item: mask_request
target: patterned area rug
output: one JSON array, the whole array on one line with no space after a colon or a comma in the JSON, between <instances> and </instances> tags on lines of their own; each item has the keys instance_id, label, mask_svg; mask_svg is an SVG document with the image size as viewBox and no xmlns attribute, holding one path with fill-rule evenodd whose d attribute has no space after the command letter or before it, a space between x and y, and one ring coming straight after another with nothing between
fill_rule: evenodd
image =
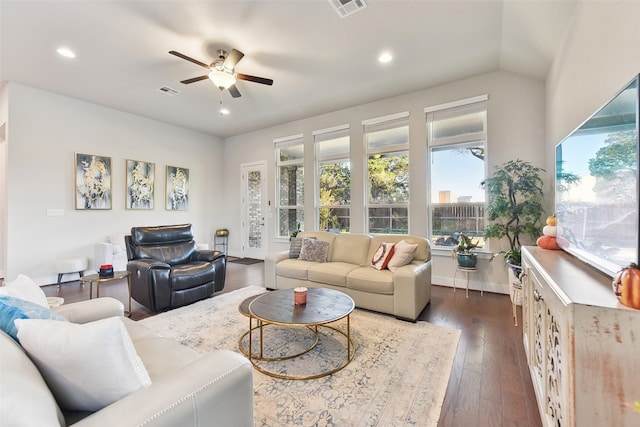
<instances>
[{"instance_id":1,"label":"patterned area rug","mask_svg":"<svg viewBox=\"0 0 640 427\"><path fill-rule=\"evenodd\" d=\"M254 370L254 412L255 426L279 427L284 426L436 426L438 421L461 331L437 326L424 322L411 323L398 320L390 316L357 309L351 314L351 335L356 347L355 359L342 370L330 376L309 380L280 380L269 377ZM266 291L262 287L250 286L140 321L148 327L203 353L222 348L238 350L238 340L248 327L248 319L239 313L237 307L245 298ZM317 347L305 356L307 360L300 369L321 366L338 353L338 358L344 356L344 337L322 333ZM278 330L275 326L268 326L264 332L272 335L264 352L281 352L295 340L295 332ZM309 334L299 330L299 341L307 340ZM345 328L344 320L331 325Z\"/></svg>"}]
</instances>

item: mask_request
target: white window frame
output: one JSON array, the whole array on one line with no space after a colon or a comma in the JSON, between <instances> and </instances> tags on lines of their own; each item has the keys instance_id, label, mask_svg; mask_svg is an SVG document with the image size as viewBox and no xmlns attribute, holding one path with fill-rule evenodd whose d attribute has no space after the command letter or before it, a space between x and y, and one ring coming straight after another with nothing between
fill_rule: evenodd
<instances>
[{"instance_id":1,"label":"white window frame","mask_svg":"<svg viewBox=\"0 0 640 427\"><path fill-rule=\"evenodd\" d=\"M369 200L369 156L376 154L380 154L406 152L409 157L410 140L409 111L362 121L363 131L364 157L364 169L365 201L364 205L365 213L365 232L370 234L370 208L406 208L407 212L407 234L409 234L410 226L410 203L408 199L406 204L371 204ZM407 139L406 143L392 145L374 148L370 148L367 137L369 133L384 130L402 127L407 127ZM411 190L409 187L409 199Z\"/></svg>"},{"instance_id":2,"label":"white window frame","mask_svg":"<svg viewBox=\"0 0 640 427\"><path fill-rule=\"evenodd\" d=\"M314 193L315 215L315 227L320 230L320 209L325 208L348 209L349 213L349 230L351 230L351 199L348 205L330 205L325 206L320 204L320 169L321 165L329 163L346 162L351 166L350 133L349 135L350 128L349 124L346 124L324 129L318 130L312 132L314 142L315 168L315 189ZM346 151L330 155L320 155L320 144L323 142L347 136L349 142Z\"/></svg>"},{"instance_id":3,"label":"white window frame","mask_svg":"<svg viewBox=\"0 0 640 427\"><path fill-rule=\"evenodd\" d=\"M275 232L275 238L289 238L289 235L280 235L280 230L281 226L280 221L280 213L281 209L296 210L296 211L301 210L302 212L301 228L304 229L304 204L288 205L281 204L280 185L281 177L280 175L282 166L302 166L304 169L304 140L302 134L281 138L274 140L276 171L276 203L277 226ZM295 146L302 146L303 154L302 158L291 160L280 160L280 149Z\"/></svg>"},{"instance_id":4,"label":"white window frame","mask_svg":"<svg viewBox=\"0 0 640 427\"><path fill-rule=\"evenodd\" d=\"M444 104L437 105L425 108L425 115L427 139L427 161L430 166L432 162L432 153L435 151L442 151L455 148L463 148L476 145L482 141L484 156L484 176L487 176L488 159L487 126L488 104L488 95L485 94L471 98L456 101ZM434 139L433 134L433 123L441 119L460 116L469 111L476 111L479 109L484 110L482 131ZM429 207L428 212L427 227L429 239L433 244L433 219L434 207L432 201L432 191L431 172L429 169L429 174L427 190L428 204ZM480 252L490 252L489 242L485 242L484 247L477 250ZM451 249L450 247L434 245L434 249L443 248ZM486 223L486 214L484 218ZM484 204L482 207L484 212Z\"/></svg>"}]
</instances>

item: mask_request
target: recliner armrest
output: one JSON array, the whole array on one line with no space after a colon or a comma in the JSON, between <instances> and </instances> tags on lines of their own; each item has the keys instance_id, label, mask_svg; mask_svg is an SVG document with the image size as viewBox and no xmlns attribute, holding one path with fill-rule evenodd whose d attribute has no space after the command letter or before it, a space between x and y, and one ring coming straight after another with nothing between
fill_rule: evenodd
<instances>
[{"instance_id":1,"label":"recliner armrest","mask_svg":"<svg viewBox=\"0 0 640 427\"><path fill-rule=\"evenodd\" d=\"M224 258L226 255L222 252L215 250L195 250L192 255L191 258L192 261L203 261L212 262L220 258Z\"/></svg>"},{"instance_id":2,"label":"recliner armrest","mask_svg":"<svg viewBox=\"0 0 640 427\"><path fill-rule=\"evenodd\" d=\"M134 268L144 270L152 268L161 268L170 269L171 267L170 265L164 262L158 260L144 259L138 259L134 260L129 260L127 268L130 272Z\"/></svg>"},{"instance_id":3,"label":"recliner armrest","mask_svg":"<svg viewBox=\"0 0 640 427\"><path fill-rule=\"evenodd\" d=\"M190 364L159 379L148 387L133 393L73 425L78 427L99 426L131 426L148 425L159 426L216 425L228 427L253 427L253 370L248 360L240 355L229 350L220 350L206 355Z\"/></svg>"}]
</instances>

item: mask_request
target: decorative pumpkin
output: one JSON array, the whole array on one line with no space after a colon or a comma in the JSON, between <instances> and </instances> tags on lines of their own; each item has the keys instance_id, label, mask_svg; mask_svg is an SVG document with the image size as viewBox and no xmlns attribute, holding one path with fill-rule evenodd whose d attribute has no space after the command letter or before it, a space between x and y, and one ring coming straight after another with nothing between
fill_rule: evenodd
<instances>
[{"instance_id":1,"label":"decorative pumpkin","mask_svg":"<svg viewBox=\"0 0 640 427\"><path fill-rule=\"evenodd\" d=\"M557 235L558 228L557 226L553 226L547 225L543 227L543 234L546 236L556 237Z\"/></svg>"},{"instance_id":2,"label":"decorative pumpkin","mask_svg":"<svg viewBox=\"0 0 640 427\"><path fill-rule=\"evenodd\" d=\"M539 237L536 242L537 246L544 249L556 250L560 249L560 248L557 243L556 237L547 235L542 235L544 236Z\"/></svg>"},{"instance_id":3,"label":"decorative pumpkin","mask_svg":"<svg viewBox=\"0 0 640 427\"><path fill-rule=\"evenodd\" d=\"M626 305L633 308L640 309L640 270L635 263L632 263L627 267L622 268L616 275L613 280L612 285L614 292L622 304Z\"/></svg>"},{"instance_id":4,"label":"decorative pumpkin","mask_svg":"<svg viewBox=\"0 0 640 427\"><path fill-rule=\"evenodd\" d=\"M562 234L562 229L556 225L557 221L555 215L553 216L549 216L546 221L547 225L543 227L543 236L539 237L536 242L537 246L546 249L553 250L557 250L561 249L558 244L557 240Z\"/></svg>"}]
</instances>

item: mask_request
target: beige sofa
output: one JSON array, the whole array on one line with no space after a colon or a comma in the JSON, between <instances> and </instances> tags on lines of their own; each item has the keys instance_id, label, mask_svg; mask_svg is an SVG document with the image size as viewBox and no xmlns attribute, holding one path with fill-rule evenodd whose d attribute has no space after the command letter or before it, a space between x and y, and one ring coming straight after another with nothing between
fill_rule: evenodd
<instances>
[{"instance_id":1,"label":"beige sofa","mask_svg":"<svg viewBox=\"0 0 640 427\"><path fill-rule=\"evenodd\" d=\"M138 426L142 425L159 426L213 425L247 427L253 426L253 377L251 364L242 356L229 350L220 350L210 354L202 355L178 343L162 337L149 329L127 318L122 318L136 350L151 378L152 384L129 395L94 413L75 412L63 413L36 367L21 347L8 335L0 330L0 425L5 426ZM121 302L111 298L100 298L61 306L55 310L72 322L83 323L113 316L122 316L124 308Z\"/></svg>"},{"instance_id":2,"label":"beige sofa","mask_svg":"<svg viewBox=\"0 0 640 427\"><path fill-rule=\"evenodd\" d=\"M312 237L329 243L328 262L324 263L304 261L299 259L290 259L288 251L268 254L265 260L265 286L270 289L283 289L301 286L330 288L344 292L353 298L357 307L391 314L401 319L415 321L430 300L431 292L431 260L430 245L427 239L422 237L401 235L372 235L351 233L336 234L325 232L300 232L297 237ZM418 245L414 259L410 264L400 267L394 272L387 270L378 270L370 266L375 251L382 242L396 243L401 240Z\"/></svg>"}]
</instances>

